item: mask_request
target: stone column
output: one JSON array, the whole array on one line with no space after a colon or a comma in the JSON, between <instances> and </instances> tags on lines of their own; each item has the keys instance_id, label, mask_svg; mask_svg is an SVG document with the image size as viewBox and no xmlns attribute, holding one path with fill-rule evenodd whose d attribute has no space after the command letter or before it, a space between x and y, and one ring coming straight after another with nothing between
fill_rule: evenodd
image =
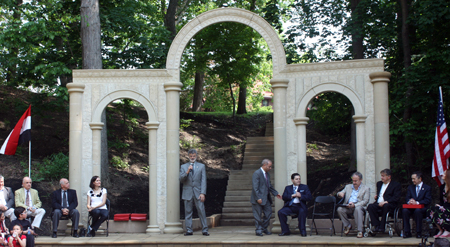
<instances>
[{"instance_id":1,"label":"stone column","mask_svg":"<svg viewBox=\"0 0 450 247\"><path fill-rule=\"evenodd\" d=\"M390 168L390 152L389 129L389 121L388 88L388 84L390 80L391 74L388 72L373 72L369 76L373 85L374 99L374 122L375 144L375 176L380 175L380 171L386 168Z\"/></svg>"},{"instance_id":2,"label":"stone column","mask_svg":"<svg viewBox=\"0 0 450 247\"><path fill-rule=\"evenodd\" d=\"M92 174L94 175L101 176L101 156L102 158L101 151L101 135L104 124L104 123L100 122L98 123L92 122L89 124L92 131L92 148L93 146L92 155Z\"/></svg>"},{"instance_id":3,"label":"stone column","mask_svg":"<svg viewBox=\"0 0 450 247\"><path fill-rule=\"evenodd\" d=\"M301 183L306 184L307 184L307 156L306 149L307 151L306 140L306 126L310 118L306 117L301 117L299 118L295 118L294 120L297 130L298 149L297 152L298 160L297 167L297 171L301 176Z\"/></svg>"},{"instance_id":4,"label":"stone column","mask_svg":"<svg viewBox=\"0 0 450 247\"><path fill-rule=\"evenodd\" d=\"M363 179L367 179L366 172L365 174L366 169L365 160L365 121L367 117L368 116L358 116L354 115L353 118L356 125L356 157L357 171L359 171L362 175L363 173Z\"/></svg>"},{"instance_id":5,"label":"stone column","mask_svg":"<svg viewBox=\"0 0 450 247\"><path fill-rule=\"evenodd\" d=\"M76 190L78 198L80 198L82 189L81 181L82 153L82 108L83 96L85 85L76 83L69 83L65 86L69 89L68 90L70 98L69 105L69 180L71 184L71 188Z\"/></svg>"},{"instance_id":6,"label":"stone column","mask_svg":"<svg viewBox=\"0 0 450 247\"><path fill-rule=\"evenodd\" d=\"M289 81L288 79L279 79L275 78L270 80L273 90L274 128L274 159L273 163L274 169L274 187L279 190L281 190L286 186L288 181L287 176L287 169L286 136L286 93ZM272 232L281 232L281 229L277 213L283 206L283 201L275 198L275 221L273 224ZM283 190L278 192L282 194Z\"/></svg>"},{"instance_id":7,"label":"stone column","mask_svg":"<svg viewBox=\"0 0 450 247\"><path fill-rule=\"evenodd\" d=\"M149 132L149 224L146 231L148 233L161 233L157 220L158 211L157 210L158 203L157 188L158 187L157 182L157 130L160 124L156 122L147 122L146 125Z\"/></svg>"},{"instance_id":8,"label":"stone column","mask_svg":"<svg viewBox=\"0 0 450 247\"><path fill-rule=\"evenodd\" d=\"M166 92L166 121L167 125L166 146L166 184L167 188L166 193L167 198L166 213L167 211L164 233L178 234L183 232L182 225L180 219L180 192L179 171L180 167L179 152L179 125L180 121L179 104L179 92L181 91L182 83L173 81L163 84Z\"/></svg>"}]
</instances>

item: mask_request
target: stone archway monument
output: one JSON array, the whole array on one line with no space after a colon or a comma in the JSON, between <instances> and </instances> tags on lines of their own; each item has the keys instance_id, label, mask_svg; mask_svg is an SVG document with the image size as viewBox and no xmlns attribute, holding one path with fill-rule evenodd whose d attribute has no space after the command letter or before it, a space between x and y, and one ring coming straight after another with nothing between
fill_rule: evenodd
<instances>
[{"instance_id":1,"label":"stone archway monument","mask_svg":"<svg viewBox=\"0 0 450 247\"><path fill-rule=\"evenodd\" d=\"M77 190L82 215L86 218L86 194L91 176L100 174L101 147L100 143L103 126L100 116L108 104L115 100L123 98L133 99L143 105L148 114L149 144L149 223L146 232L151 233L179 233L183 231L180 221L179 160L179 96L182 86L180 79L180 62L183 51L191 38L205 27L219 22L238 22L252 27L265 39L271 52L273 60L273 76L271 80L274 96L274 149L275 188L280 191L290 182L290 174L297 171L301 174L303 183L307 182L306 171L306 125L309 120L306 116L307 105L314 96L327 91L339 92L349 98L355 109L354 121L357 127L357 168L364 176L365 183L374 191L376 175L384 168L389 168L389 148L388 85L390 74L384 71L383 59L356 60L340 62L287 65L283 46L276 32L263 18L247 10L231 8L222 8L206 12L193 19L180 30L170 48L165 69L133 70L73 70L73 82L67 85L70 96L69 165L71 186ZM281 200L276 200L275 209L279 210L283 204ZM277 219L274 225L276 231L279 224Z\"/></svg>"}]
</instances>

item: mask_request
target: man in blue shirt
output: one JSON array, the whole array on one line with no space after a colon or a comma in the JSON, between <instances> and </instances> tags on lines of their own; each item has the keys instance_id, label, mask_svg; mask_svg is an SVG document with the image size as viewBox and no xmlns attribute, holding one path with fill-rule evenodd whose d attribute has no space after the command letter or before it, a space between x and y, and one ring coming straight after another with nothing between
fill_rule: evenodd
<instances>
[{"instance_id":1,"label":"man in blue shirt","mask_svg":"<svg viewBox=\"0 0 450 247\"><path fill-rule=\"evenodd\" d=\"M370 197L370 189L362 183L363 175L359 172L355 172L352 176L352 184L346 185L344 189L336 194L340 197L345 197L343 202L346 206L338 208L337 212L344 226L344 233L347 235L352 228L352 226L349 220L348 215L353 214L356 222L358 231L357 235L358 239L363 237L364 216Z\"/></svg>"}]
</instances>

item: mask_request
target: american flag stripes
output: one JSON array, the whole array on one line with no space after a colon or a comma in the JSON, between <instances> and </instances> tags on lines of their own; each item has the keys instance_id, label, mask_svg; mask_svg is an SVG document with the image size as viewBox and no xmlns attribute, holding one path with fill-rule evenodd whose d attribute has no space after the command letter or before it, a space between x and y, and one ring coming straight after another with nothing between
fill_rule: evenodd
<instances>
[{"instance_id":1,"label":"american flag stripes","mask_svg":"<svg viewBox=\"0 0 450 247\"><path fill-rule=\"evenodd\" d=\"M450 156L450 148L447 129L444 115L443 108L442 92L440 87L438 110L438 113L436 126L434 152L434 157L432 165L432 176L437 182L440 187L443 182L440 176L448 169L448 160Z\"/></svg>"}]
</instances>

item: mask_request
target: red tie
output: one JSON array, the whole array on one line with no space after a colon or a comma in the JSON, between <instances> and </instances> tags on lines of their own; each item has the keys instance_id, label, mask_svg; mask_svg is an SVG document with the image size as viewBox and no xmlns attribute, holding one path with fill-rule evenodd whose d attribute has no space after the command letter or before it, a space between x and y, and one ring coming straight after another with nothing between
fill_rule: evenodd
<instances>
[{"instance_id":1,"label":"red tie","mask_svg":"<svg viewBox=\"0 0 450 247\"><path fill-rule=\"evenodd\" d=\"M27 191L26 200L26 206L29 207L30 206L29 202L30 198L29 196L29 192L27 189L26 193Z\"/></svg>"}]
</instances>

